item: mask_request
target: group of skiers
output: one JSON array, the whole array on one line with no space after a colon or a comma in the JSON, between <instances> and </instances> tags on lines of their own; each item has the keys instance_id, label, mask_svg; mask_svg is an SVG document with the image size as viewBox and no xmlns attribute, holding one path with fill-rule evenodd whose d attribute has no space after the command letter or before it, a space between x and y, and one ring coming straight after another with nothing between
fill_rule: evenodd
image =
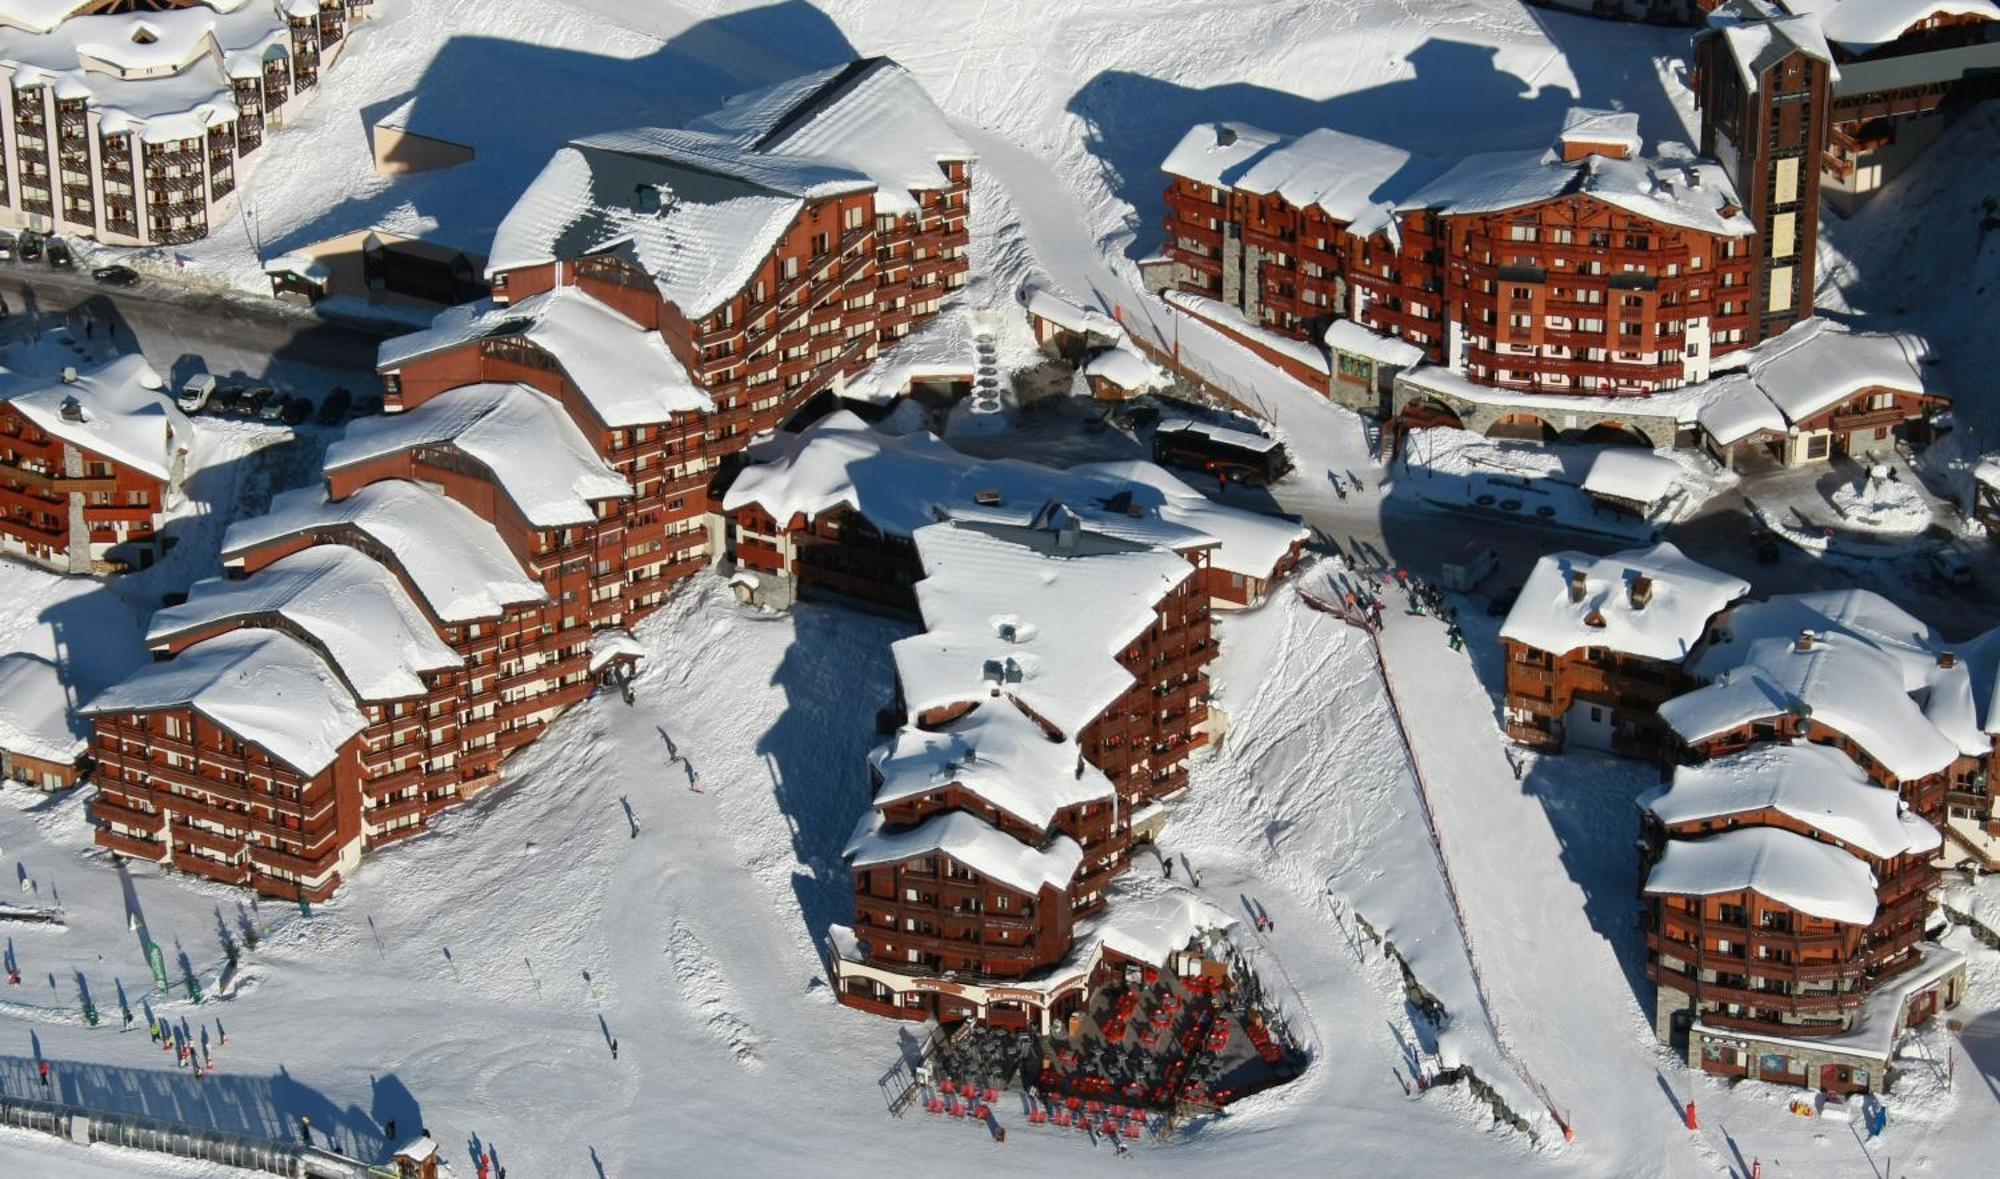
<instances>
[{"instance_id":1,"label":"group of skiers","mask_svg":"<svg viewBox=\"0 0 2000 1179\"><path fill-rule=\"evenodd\" d=\"M150 1038L165 1050L175 1052L177 1067L191 1067L194 1078L199 1080L213 1070L211 1039L205 1021L198 1030L189 1028L184 1021L178 1028L164 1018L149 1021ZM216 1021L215 1047L227 1046L228 1041L226 1030L218 1017Z\"/></svg>"}]
</instances>

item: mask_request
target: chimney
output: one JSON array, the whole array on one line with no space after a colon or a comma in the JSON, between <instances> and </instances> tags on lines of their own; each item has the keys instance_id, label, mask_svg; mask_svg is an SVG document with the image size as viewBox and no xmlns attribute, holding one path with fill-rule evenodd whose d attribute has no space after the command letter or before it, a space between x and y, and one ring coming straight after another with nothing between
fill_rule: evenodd
<instances>
[{"instance_id":1,"label":"chimney","mask_svg":"<svg viewBox=\"0 0 2000 1179\"><path fill-rule=\"evenodd\" d=\"M1237 141L1237 133L1233 128L1219 124L1215 127L1215 136L1216 146L1221 147L1233 146Z\"/></svg>"},{"instance_id":2,"label":"chimney","mask_svg":"<svg viewBox=\"0 0 2000 1179\"><path fill-rule=\"evenodd\" d=\"M1636 611L1642 611L1650 602L1653 592L1653 583L1649 576L1640 575L1634 577L1629 584L1629 595L1631 607Z\"/></svg>"},{"instance_id":3,"label":"chimney","mask_svg":"<svg viewBox=\"0 0 2000 1179\"><path fill-rule=\"evenodd\" d=\"M1954 651L1947 650L1939 653L1937 657L1937 665L1940 669L1949 670L1956 668L1958 660Z\"/></svg>"},{"instance_id":4,"label":"chimney","mask_svg":"<svg viewBox=\"0 0 2000 1179\"><path fill-rule=\"evenodd\" d=\"M987 507L998 507L1001 503L1001 494L998 489L990 488L984 488L975 491L973 497L975 504Z\"/></svg>"},{"instance_id":5,"label":"chimney","mask_svg":"<svg viewBox=\"0 0 2000 1179\"><path fill-rule=\"evenodd\" d=\"M1587 575L1581 569L1570 572L1569 579L1569 600L1573 603L1581 603L1585 598L1587 586Z\"/></svg>"},{"instance_id":6,"label":"chimney","mask_svg":"<svg viewBox=\"0 0 2000 1179\"><path fill-rule=\"evenodd\" d=\"M59 412L62 419L69 422L82 422L87 419L84 410L78 399L72 396L65 396L60 403ZM75 370L66 370L72 373Z\"/></svg>"},{"instance_id":7,"label":"chimney","mask_svg":"<svg viewBox=\"0 0 2000 1179\"><path fill-rule=\"evenodd\" d=\"M1816 642L1816 635L1811 629L1802 629L1799 634L1795 649L1801 653L1814 651Z\"/></svg>"}]
</instances>

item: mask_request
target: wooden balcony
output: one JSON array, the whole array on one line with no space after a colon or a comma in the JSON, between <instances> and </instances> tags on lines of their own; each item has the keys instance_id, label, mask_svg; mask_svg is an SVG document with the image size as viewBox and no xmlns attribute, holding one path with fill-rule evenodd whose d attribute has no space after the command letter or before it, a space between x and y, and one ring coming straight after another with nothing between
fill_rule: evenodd
<instances>
[{"instance_id":1,"label":"wooden balcony","mask_svg":"<svg viewBox=\"0 0 2000 1179\"><path fill-rule=\"evenodd\" d=\"M149 840L114 831L108 827L100 827L95 830L94 840L97 846L125 855L140 859L158 861L166 858L169 850L164 842Z\"/></svg>"}]
</instances>

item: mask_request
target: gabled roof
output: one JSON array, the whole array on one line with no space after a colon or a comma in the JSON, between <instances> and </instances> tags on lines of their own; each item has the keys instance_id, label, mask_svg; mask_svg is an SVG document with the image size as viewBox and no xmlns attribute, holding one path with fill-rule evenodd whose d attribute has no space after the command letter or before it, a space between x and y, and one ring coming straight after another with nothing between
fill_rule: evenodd
<instances>
[{"instance_id":1,"label":"gabled roof","mask_svg":"<svg viewBox=\"0 0 2000 1179\"><path fill-rule=\"evenodd\" d=\"M1799 52L1827 64L1830 76L1837 80L1839 73L1832 51L1818 21L1811 16L1782 16L1777 18L1722 24L1718 30L1748 92L1757 93L1763 73Z\"/></svg>"},{"instance_id":2,"label":"gabled roof","mask_svg":"<svg viewBox=\"0 0 2000 1179\"><path fill-rule=\"evenodd\" d=\"M1082 847L1067 835L1057 835L1039 848L1018 841L974 815L955 811L933 816L905 832L884 831L881 812L872 809L864 814L843 853L856 868L900 862L916 857L942 853L989 878L1032 896L1045 887L1066 890L1083 858Z\"/></svg>"},{"instance_id":3,"label":"gabled roof","mask_svg":"<svg viewBox=\"0 0 2000 1179\"><path fill-rule=\"evenodd\" d=\"M1863 861L1835 847L1780 828L1740 828L1698 839L1668 841L1663 857L1651 868L1644 890L1646 895L1705 896L1748 890L1811 916L1853 925L1869 925L1878 909L1875 876Z\"/></svg>"},{"instance_id":4,"label":"gabled roof","mask_svg":"<svg viewBox=\"0 0 2000 1179\"><path fill-rule=\"evenodd\" d=\"M1238 122L1201 123L1190 129L1162 163L1163 171L1214 187L1256 194L1277 194L1294 208L1318 207L1334 220L1348 224L1352 232L1365 236L1387 226L1391 209L1440 171L1440 164L1393 146L1325 127L1296 137L1280 135Z\"/></svg>"},{"instance_id":5,"label":"gabled roof","mask_svg":"<svg viewBox=\"0 0 2000 1179\"><path fill-rule=\"evenodd\" d=\"M342 501L328 501L322 486L300 487L274 497L267 514L237 521L228 528L220 552L225 563L276 541L345 525L365 534L389 551L439 621L450 624L500 616L508 606L544 601L548 596L542 585L525 572L494 526L466 507L429 488L406 480L382 480L363 487Z\"/></svg>"},{"instance_id":6,"label":"gabled roof","mask_svg":"<svg viewBox=\"0 0 2000 1179\"><path fill-rule=\"evenodd\" d=\"M71 693L55 663L41 656L15 652L0 656L0 750L58 763L71 763L82 757L88 748L90 729L73 713Z\"/></svg>"},{"instance_id":7,"label":"gabled roof","mask_svg":"<svg viewBox=\"0 0 2000 1179\"><path fill-rule=\"evenodd\" d=\"M1748 592L1750 583L1690 560L1670 543L1601 557L1573 551L1545 555L1537 561L1501 628L1500 637L1558 655L1583 647L1599 647L1648 659L1680 661L1700 642L1710 619ZM1650 599L1642 606L1634 605L1633 588L1640 577L1650 581ZM1573 596L1573 578L1580 573L1584 583L1581 598Z\"/></svg>"},{"instance_id":8,"label":"gabled roof","mask_svg":"<svg viewBox=\"0 0 2000 1179\"><path fill-rule=\"evenodd\" d=\"M450 446L483 465L532 527L544 528L585 523L595 520L594 501L631 496L630 484L604 463L559 404L538 390L519 384L483 383L455 388L403 413L359 420L349 426L345 436L328 449L324 467L328 473L417 447Z\"/></svg>"},{"instance_id":9,"label":"gabled roof","mask_svg":"<svg viewBox=\"0 0 2000 1179\"><path fill-rule=\"evenodd\" d=\"M424 674L462 665L461 657L441 640L394 575L372 559L344 545L318 545L293 553L245 579L210 579L195 583L186 601L155 613L147 635L149 646L167 643L177 636L236 621L255 622L260 615L280 618L310 637L329 658L358 698L368 702L407 698L425 693Z\"/></svg>"},{"instance_id":10,"label":"gabled roof","mask_svg":"<svg viewBox=\"0 0 2000 1179\"><path fill-rule=\"evenodd\" d=\"M140 354L123 355L95 369L79 371L75 382L25 377L0 370L0 397L46 433L99 456L161 480L171 480L176 457L192 451L195 428L163 391L164 382ZM65 413L65 404L73 400L78 413Z\"/></svg>"},{"instance_id":11,"label":"gabled roof","mask_svg":"<svg viewBox=\"0 0 2000 1179\"><path fill-rule=\"evenodd\" d=\"M713 399L697 386L657 332L649 331L576 286L561 286L514 304L502 305L486 300L454 306L439 314L429 329L385 340L378 349L377 371L394 371L416 359L489 339L525 339L553 357L604 425L612 429L666 422L677 414L713 411Z\"/></svg>"},{"instance_id":12,"label":"gabled roof","mask_svg":"<svg viewBox=\"0 0 2000 1179\"><path fill-rule=\"evenodd\" d=\"M1948 396L1924 338L1905 332L1864 332L1815 316L1729 360L1743 371L1716 378L1698 417L1703 428L1720 444L1732 443L1759 430L1781 430L1805 420L1865 388L1876 387L1935 397Z\"/></svg>"},{"instance_id":13,"label":"gabled roof","mask_svg":"<svg viewBox=\"0 0 2000 1179\"><path fill-rule=\"evenodd\" d=\"M1067 807L1114 797L1114 786L1099 769L1085 761L1073 739L1053 737L1006 699L984 703L939 730L926 730L908 724L871 754L870 763L881 779L872 805L878 808L956 786L1044 833L1057 813Z\"/></svg>"},{"instance_id":14,"label":"gabled roof","mask_svg":"<svg viewBox=\"0 0 2000 1179\"><path fill-rule=\"evenodd\" d=\"M1638 802L1668 826L1747 814L1769 808L1881 860L1936 850L1943 838L1927 821L1907 810L1896 791L1875 785L1843 752L1823 745L1795 743L1759 745L1743 752L1675 769L1672 782L1641 795Z\"/></svg>"},{"instance_id":15,"label":"gabled roof","mask_svg":"<svg viewBox=\"0 0 2000 1179\"><path fill-rule=\"evenodd\" d=\"M1595 154L1566 163L1553 151L1492 152L1467 156L1430 183L1396 204L1399 210L1422 209L1445 215L1502 212L1572 195L1588 196L1631 213L1667 224L1721 236L1747 236L1755 231L1729 178L1719 166L1686 158L1684 147L1657 158L1622 159Z\"/></svg>"},{"instance_id":16,"label":"gabled roof","mask_svg":"<svg viewBox=\"0 0 2000 1179\"><path fill-rule=\"evenodd\" d=\"M345 685L317 653L291 636L261 628L243 628L197 643L171 660L143 665L127 679L97 695L82 712L89 716L188 707L310 779L333 762L341 748L364 729L366 721Z\"/></svg>"}]
</instances>

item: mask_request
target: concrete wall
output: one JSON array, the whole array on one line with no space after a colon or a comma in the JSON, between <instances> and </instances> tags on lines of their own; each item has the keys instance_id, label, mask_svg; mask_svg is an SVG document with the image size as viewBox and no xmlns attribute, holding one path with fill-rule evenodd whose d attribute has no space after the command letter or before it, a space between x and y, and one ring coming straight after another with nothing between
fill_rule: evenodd
<instances>
[{"instance_id":1,"label":"concrete wall","mask_svg":"<svg viewBox=\"0 0 2000 1179\"><path fill-rule=\"evenodd\" d=\"M1542 395L1537 404L1512 404L1504 400L1506 390L1492 389L1492 400L1474 401L1397 377L1394 409L1399 413L1413 404L1430 399L1451 408L1470 431L1486 435L1504 418L1514 414L1531 414L1560 432L1579 432L1612 422L1640 432L1658 450L1676 447L1679 432L1678 421L1672 414L1646 413L1644 398L1632 398L1633 408L1616 412L1586 409L1568 410L1546 408L1547 395Z\"/></svg>"}]
</instances>

